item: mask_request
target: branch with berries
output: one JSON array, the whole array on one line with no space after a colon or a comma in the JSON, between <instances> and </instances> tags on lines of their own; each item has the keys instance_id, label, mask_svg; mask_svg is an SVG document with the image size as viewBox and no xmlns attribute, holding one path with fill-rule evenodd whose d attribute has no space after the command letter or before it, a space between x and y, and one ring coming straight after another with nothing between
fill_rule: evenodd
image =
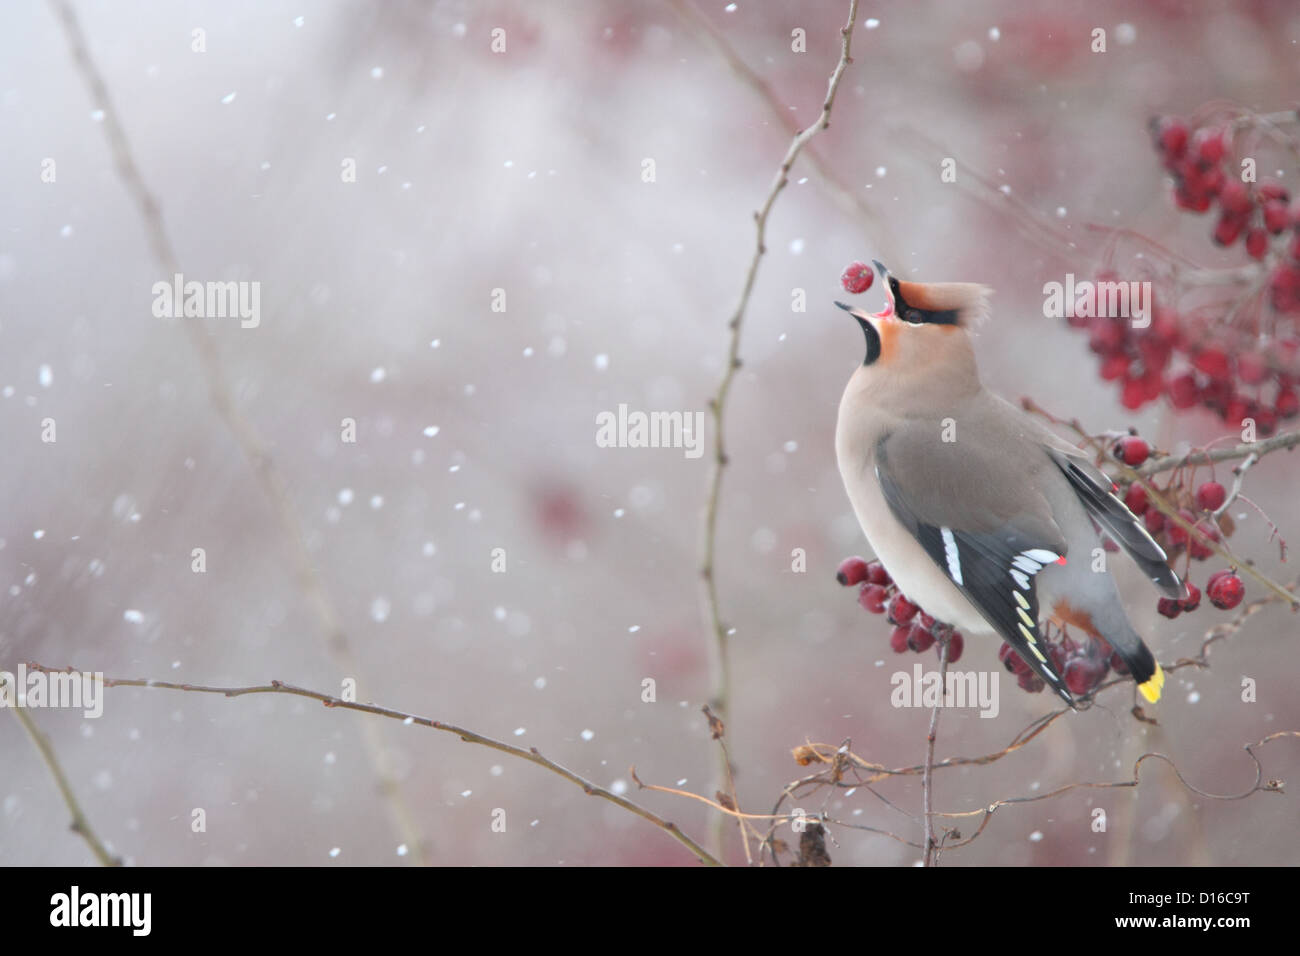
<instances>
[{"instance_id":1,"label":"branch with berries","mask_svg":"<svg viewBox=\"0 0 1300 956\"><path fill-rule=\"evenodd\" d=\"M1282 585L1258 569L1253 562L1243 560L1229 549L1225 540L1236 528L1225 510L1229 503L1227 490L1215 480L1194 484L1194 467L1239 457L1252 463L1239 468L1236 478L1244 477L1245 470L1268 453L1290 449L1300 443L1296 432L1275 436L1276 440L1241 444L1231 449L1201 450L1183 456L1161 455L1148 473L1137 470L1147 464L1152 450L1148 441L1133 433L1090 434L1076 419L1063 419L1049 412L1029 397L1021 400L1023 409L1072 430L1083 446L1093 449L1099 465L1110 465L1115 472L1116 490L1130 510L1143 519L1148 531L1176 559L1185 553L1184 577L1192 560L1205 560L1215 553L1230 563L1229 573L1215 577L1218 599L1211 595L1211 602L1223 609L1235 608L1245 594L1237 571L1243 572L1290 604L1292 610L1300 610L1300 601ZM1198 607L1200 591L1189 584L1190 596L1181 602L1161 603L1161 613L1171 617ZM1250 503L1258 509L1280 541L1281 558L1286 559L1286 546L1274 521L1241 494L1240 484L1234 480L1233 499ZM1162 487L1151 479L1166 471L1174 474Z\"/></svg>"}]
</instances>

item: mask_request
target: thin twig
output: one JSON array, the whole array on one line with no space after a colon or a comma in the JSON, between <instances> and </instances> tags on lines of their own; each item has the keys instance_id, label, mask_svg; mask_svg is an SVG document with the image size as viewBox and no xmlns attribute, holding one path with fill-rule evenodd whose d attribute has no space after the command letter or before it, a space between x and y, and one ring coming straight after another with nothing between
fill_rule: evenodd
<instances>
[{"instance_id":1,"label":"thin twig","mask_svg":"<svg viewBox=\"0 0 1300 956\"><path fill-rule=\"evenodd\" d=\"M1138 475L1145 478L1186 465L1200 465L1245 458L1253 456L1257 459L1274 451L1291 449L1300 446L1300 430L1278 434L1262 441L1245 442L1229 448L1221 448L1210 451L1192 451L1182 455L1169 455L1151 459L1136 470Z\"/></svg>"},{"instance_id":2,"label":"thin twig","mask_svg":"<svg viewBox=\"0 0 1300 956\"><path fill-rule=\"evenodd\" d=\"M539 765L582 788L585 793L606 800L643 818L663 830L694 853L701 862L710 865L723 865L670 821L665 820L649 810L592 782L541 754L536 747L526 749L503 742L456 725L381 706L350 701L276 680L264 685L236 686L213 686L144 679L105 678L100 679L104 687L136 687L221 695L230 698L254 694L281 694L302 697L319 701L326 707L355 711L397 720L407 725L417 725L453 734L465 742L480 745ZM61 671L30 661L26 666L31 671L57 674Z\"/></svg>"},{"instance_id":3,"label":"thin twig","mask_svg":"<svg viewBox=\"0 0 1300 956\"><path fill-rule=\"evenodd\" d=\"M851 61L851 43L859 0L850 0L848 20L841 32L841 54L828 82L827 94L817 121L794 136L763 203L755 214L756 238L754 251L746 273L739 301L728 323L730 339L725 370L709 406L715 425L714 458L710 476L704 518L701 575L708 626L712 636L713 684L710 705L724 721L728 718L731 694L728 628L722 619L718 600L715 569L716 534L722 475L728 463L724 428L726 403L736 372L741 366L739 355L743 319L754 287L760 261L766 250L765 239L767 219L777 197L787 184L791 167L805 146L820 130L828 127L834 100L842 77ZM718 775L719 781L725 780L731 769L723 752ZM720 852L721 830L715 829L713 835L715 849Z\"/></svg>"},{"instance_id":4,"label":"thin twig","mask_svg":"<svg viewBox=\"0 0 1300 956\"><path fill-rule=\"evenodd\" d=\"M1251 452L1244 461L1234 467L1233 472L1234 478L1232 487L1223 504L1213 512L1213 517L1217 518L1224 514L1240 495L1242 490L1245 474L1253 465L1259 461L1259 452Z\"/></svg>"},{"instance_id":5,"label":"thin twig","mask_svg":"<svg viewBox=\"0 0 1300 956\"><path fill-rule=\"evenodd\" d=\"M303 531L285 482L259 434L239 410L224 373L214 339L194 320L183 320L183 327L199 358L214 408L236 441L271 506L290 551L297 580L320 623L325 646L337 671L357 681L358 686L368 686L336 609L307 548ZM104 79L92 57L75 11L67 0L50 0L64 31L73 60L103 118L102 123L119 179L137 207L155 258L167 276L183 274L162 217L160 205L144 180ZM402 840L410 847L414 863L428 865L428 848L400 784L386 764L384 743L373 724L362 728L365 748Z\"/></svg>"},{"instance_id":6,"label":"thin twig","mask_svg":"<svg viewBox=\"0 0 1300 956\"><path fill-rule=\"evenodd\" d=\"M697 32L721 57L736 76L768 106L773 116L792 136L800 133L791 113L781 102L770 83L754 70L732 45L726 35L689 0L670 0L670 5L686 25ZM896 245L888 220L871 207L862 192L848 185L830 166L813 145L809 144L804 153L814 172L818 186L862 227L872 247L882 251L877 257L887 262L894 261Z\"/></svg>"},{"instance_id":7,"label":"thin twig","mask_svg":"<svg viewBox=\"0 0 1300 956\"><path fill-rule=\"evenodd\" d=\"M940 697L936 702L932 710L927 740L926 756L922 778L922 789L924 824L924 852L923 863L926 868L936 864L932 806L932 787L931 780L939 717L944 701L942 696L945 688L949 649L949 636L944 637L941 643L939 675Z\"/></svg>"},{"instance_id":8,"label":"thin twig","mask_svg":"<svg viewBox=\"0 0 1300 956\"><path fill-rule=\"evenodd\" d=\"M109 852L95 832L75 796L49 739L35 724L27 711L27 707L17 703L15 690L15 702L11 709L31 740L55 783L71 816L70 829L82 838L101 865L108 867L122 866L122 860Z\"/></svg>"}]
</instances>

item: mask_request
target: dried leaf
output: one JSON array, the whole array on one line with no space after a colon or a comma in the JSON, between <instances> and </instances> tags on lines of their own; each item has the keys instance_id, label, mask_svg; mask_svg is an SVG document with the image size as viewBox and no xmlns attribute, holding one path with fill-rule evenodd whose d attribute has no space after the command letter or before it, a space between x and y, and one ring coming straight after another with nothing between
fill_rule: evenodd
<instances>
[{"instance_id":1,"label":"dried leaf","mask_svg":"<svg viewBox=\"0 0 1300 956\"><path fill-rule=\"evenodd\" d=\"M710 732L714 740L721 739L725 734L725 723L713 713L708 705L704 705L702 709L708 720Z\"/></svg>"}]
</instances>

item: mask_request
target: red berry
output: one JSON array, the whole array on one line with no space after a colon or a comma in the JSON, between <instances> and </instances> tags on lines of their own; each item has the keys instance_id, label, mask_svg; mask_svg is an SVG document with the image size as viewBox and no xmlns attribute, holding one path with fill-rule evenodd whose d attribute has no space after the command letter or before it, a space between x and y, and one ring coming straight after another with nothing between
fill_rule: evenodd
<instances>
[{"instance_id":1,"label":"red berry","mask_svg":"<svg viewBox=\"0 0 1300 956\"><path fill-rule=\"evenodd\" d=\"M1252 211L1254 202L1247 187L1238 180L1228 180L1219 194L1219 205L1224 212L1236 215L1245 215Z\"/></svg>"},{"instance_id":2,"label":"red berry","mask_svg":"<svg viewBox=\"0 0 1300 956\"><path fill-rule=\"evenodd\" d=\"M864 583L859 591L858 600L859 604L870 613L879 614L884 612L887 595L886 589L880 585Z\"/></svg>"},{"instance_id":3,"label":"red berry","mask_svg":"<svg viewBox=\"0 0 1300 956\"><path fill-rule=\"evenodd\" d=\"M846 558L840 565L836 574L837 581L844 586L851 586L856 585L867 579L868 563L860 557L854 557Z\"/></svg>"},{"instance_id":4,"label":"red berry","mask_svg":"<svg viewBox=\"0 0 1300 956\"><path fill-rule=\"evenodd\" d=\"M844 271L841 277L841 281L845 290L851 293L856 294L864 292L871 287L874 277L872 270L869 266L860 262L852 262Z\"/></svg>"},{"instance_id":5,"label":"red berry","mask_svg":"<svg viewBox=\"0 0 1300 956\"><path fill-rule=\"evenodd\" d=\"M1250 415L1250 405L1244 398L1234 397L1228 401L1223 413L1224 421L1235 427L1241 424L1244 419Z\"/></svg>"},{"instance_id":6,"label":"red berry","mask_svg":"<svg viewBox=\"0 0 1300 956\"><path fill-rule=\"evenodd\" d=\"M1295 391L1288 389L1283 389L1278 392L1275 402L1276 414L1283 418L1292 418L1300 411L1300 398Z\"/></svg>"},{"instance_id":7,"label":"red berry","mask_svg":"<svg viewBox=\"0 0 1300 956\"><path fill-rule=\"evenodd\" d=\"M930 615L922 611L917 619L918 623L923 627L927 629L933 629L937 621Z\"/></svg>"},{"instance_id":8,"label":"red berry","mask_svg":"<svg viewBox=\"0 0 1300 956\"><path fill-rule=\"evenodd\" d=\"M1244 584L1235 573L1229 572L1207 584L1206 592L1212 604L1219 609L1228 610L1234 608L1239 605L1244 595Z\"/></svg>"},{"instance_id":9,"label":"red berry","mask_svg":"<svg viewBox=\"0 0 1300 956\"><path fill-rule=\"evenodd\" d=\"M890 645L892 650L896 653L904 653L909 649L908 642L910 627L905 626L895 628L892 633L890 639Z\"/></svg>"},{"instance_id":10,"label":"red berry","mask_svg":"<svg viewBox=\"0 0 1300 956\"><path fill-rule=\"evenodd\" d=\"M1152 507L1144 514L1144 522L1148 531L1152 534L1157 534L1164 530L1166 523L1165 515Z\"/></svg>"},{"instance_id":11,"label":"red berry","mask_svg":"<svg viewBox=\"0 0 1300 956\"><path fill-rule=\"evenodd\" d=\"M1257 184L1257 194L1262 201L1280 201L1284 203L1289 202L1290 196L1289 192L1281 183L1271 179L1266 179Z\"/></svg>"},{"instance_id":12,"label":"red berry","mask_svg":"<svg viewBox=\"0 0 1300 956\"><path fill-rule=\"evenodd\" d=\"M1090 320L1090 347L1095 353L1106 354L1114 352L1123 346L1127 333L1126 327L1122 319L1106 316L1099 316Z\"/></svg>"},{"instance_id":13,"label":"red berry","mask_svg":"<svg viewBox=\"0 0 1300 956\"><path fill-rule=\"evenodd\" d=\"M1198 158L1207 163L1216 164L1222 160L1226 151L1225 135L1223 129L1206 127L1197 131L1192 140L1192 147Z\"/></svg>"},{"instance_id":14,"label":"red berry","mask_svg":"<svg viewBox=\"0 0 1300 956\"><path fill-rule=\"evenodd\" d=\"M1132 361L1130 357L1124 354L1112 354L1103 359L1100 370L1100 377L1106 381L1112 381L1124 377L1127 372Z\"/></svg>"},{"instance_id":15,"label":"red berry","mask_svg":"<svg viewBox=\"0 0 1300 956\"><path fill-rule=\"evenodd\" d=\"M1230 376L1230 367L1226 352L1218 348L1211 347L1200 351L1196 356L1193 363L1197 369L1213 379L1220 380L1228 380Z\"/></svg>"},{"instance_id":16,"label":"red berry","mask_svg":"<svg viewBox=\"0 0 1300 956\"><path fill-rule=\"evenodd\" d=\"M1163 392L1165 387L1164 379L1157 367L1151 362L1146 373L1141 379L1146 400L1151 401L1158 399Z\"/></svg>"},{"instance_id":17,"label":"red berry","mask_svg":"<svg viewBox=\"0 0 1300 956\"><path fill-rule=\"evenodd\" d=\"M964 639L961 633L953 631L948 638L948 662L953 663L959 660L962 655L964 648Z\"/></svg>"},{"instance_id":18,"label":"red berry","mask_svg":"<svg viewBox=\"0 0 1300 956\"><path fill-rule=\"evenodd\" d=\"M908 647L917 652L923 652L929 649L935 642L935 637L930 631L920 627L919 625L914 624L909 627L908 643Z\"/></svg>"},{"instance_id":19,"label":"red berry","mask_svg":"<svg viewBox=\"0 0 1300 956\"><path fill-rule=\"evenodd\" d=\"M1212 235L1213 241L1217 244L1223 246L1232 246L1240 236L1245 226L1245 218L1233 214L1225 213L1217 222Z\"/></svg>"},{"instance_id":20,"label":"red berry","mask_svg":"<svg viewBox=\"0 0 1300 956\"><path fill-rule=\"evenodd\" d=\"M1206 481L1196 489L1195 496L1198 507L1204 511L1216 511L1226 500L1227 492L1224 486L1216 481Z\"/></svg>"},{"instance_id":21,"label":"red berry","mask_svg":"<svg viewBox=\"0 0 1300 956\"><path fill-rule=\"evenodd\" d=\"M1289 223L1290 215L1288 206L1286 202L1275 200L1267 200L1263 206L1263 216L1264 228L1270 233L1274 235L1281 233Z\"/></svg>"},{"instance_id":22,"label":"red berry","mask_svg":"<svg viewBox=\"0 0 1300 956\"><path fill-rule=\"evenodd\" d=\"M1180 600L1180 606L1184 612L1190 612L1195 610L1199 605L1201 598L1201 592L1199 588L1190 582L1186 582L1186 586L1188 591L1188 596Z\"/></svg>"},{"instance_id":23,"label":"red berry","mask_svg":"<svg viewBox=\"0 0 1300 956\"><path fill-rule=\"evenodd\" d=\"M1105 676L1108 667L1104 659L1098 659L1083 655L1073 657L1067 662L1062 675L1068 689L1075 695L1084 696L1091 692Z\"/></svg>"},{"instance_id":24,"label":"red berry","mask_svg":"<svg viewBox=\"0 0 1300 956\"><path fill-rule=\"evenodd\" d=\"M1257 260L1262 260L1266 255L1269 245L1268 233L1263 228L1255 227L1246 232L1245 248L1249 256Z\"/></svg>"},{"instance_id":25,"label":"red berry","mask_svg":"<svg viewBox=\"0 0 1300 956\"><path fill-rule=\"evenodd\" d=\"M1137 340L1137 349L1144 367L1148 374L1163 371L1169 363L1171 352L1171 345L1163 340L1153 335L1147 335Z\"/></svg>"},{"instance_id":26,"label":"red berry","mask_svg":"<svg viewBox=\"0 0 1300 956\"><path fill-rule=\"evenodd\" d=\"M1149 506L1148 494L1144 486L1137 483L1132 483L1125 494L1124 503L1135 515L1143 515L1147 510Z\"/></svg>"},{"instance_id":27,"label":"red berry","mask_svg":"<svg viewBox=\"0 0 1300 956\"><path fill-rule=\"evenodd\" d=\"M1122 438L1116 443L1114 450L1115 456L1133 468L1139 466L1148 458L1151 449L1145 440L1135 435L1130 435Z\"/></svg>"},{"instance_id":28,"label":"red berry","mask_svg":"<svg viewBox=\"0 0 1300 956\"><path fill-rule=\"evenodd\" d=\"M1032 693L1037 693L1043 691L1045 687L1045 682L1030 670L1027 669L1019 675L1018 683L1021 688L1027 692Z\"/></svg>"},{"instance_id":29,"label":"red berry","mask_svg":"<svg viewBox=\"0 0 1300 956\"><path fill-rule=\"evenodd\" d=\"M1170 522L1168 526L1168 537L1171 544L1175 546L1182 545L1186 543L1189 537L1189 533L1182 525L1175 522ZM1190 524L1195 521L1195 516L1186 509L1179 509L1179 516L1185 521Z\"/></svg>"},{"instance_id":30,"label":"red berry","mask_svg":"<svg viewBox=\"0 0 1300 956\"><path fill-rule=\"evenodd\" d=\"M1237 374L1239 379L1246 384L1259 384L1266 380L1270 374L1270 370L1267 360L1264 355L1259 352L1247 352L1238 356L1236 360Z\"/></svg>"},{"instance_id":31,"label":"red berry","mask_svg":"<svg viewBox=\"0 0 1300 956\"><path fill-rule=\"evenodd\" d=\"M1178 617L1182 610L1180 603L1177 599L1167 598L1159 598L1157 609L1160 614L1171 619Z\"/></svg>"},{"instance_id":32,"label":"red berry","mask_svg":"<svg viewBox=\"0 0 1300 956\"><path fill-rule=\"evenodd\" d=\"M999 658L1004 664L1007 670L1018 675L1030 673L1030 669L1028 665L1019 654L1010 644L1004 642L999 652Z\"/></svg>"},{"instance_id":33,"label":"red berry","mask_svg":"<svg viewBox=\"0 0 1300 956\"><path fill-rule=\"evenodd\" d=\"M1222 569L1211 574L1207 580L1205 590L1207 594L1217 581L1227 576L1236 573L1229 569Z\"/></svg>"},{"instance_id":34,"label":"red berry","mask_svg":"<svg viewBox=\"0 0 1300 956\"><path fill-rule=\"evenodd\" d=\"M1220 380L1211 380L1201 389L1200 400L1206 407L1222 414L1228 403L1234 396L1233 386L1229 382Z\"/></svg>"},{"instance_id":35,"label":"red berry","mask_svg":"<svg viewBox=\"0 0 1300 956\"><path fill-rule=\"evenodd\" d=\"M1208 211L1212 200L1210 195L1206 192L1190 190L1184 183L1175 187L1174 198L1177 206L1185 210L1200 213Z\"/></svg>"},{"instance_id":36,"label":"red berry","mask_svg":"<svg viewBox=\"0 0 1300 956\"><path fill-rule=\"evenodd\" d=\"M917 605L910 601L903 594L896 594L888 604L888 619L895 625L909 624L918 612Z\"/></svg>"},{"instance_id":37,"label":"red berry","mask_svg":"<svg viewBox=\"0 0 1300 956\"><path fill-rule=\"evenodd\" d=\"M1190 373L1186 373L1171 380L1168 386L1168 392L1171 402L1176 409L1188 409L1197 403L1199 396L1199 390L1196 384L1195 377Z\"/></svg>"},{"instance_id":38,"label":"red berry","mask_svg":"<svg viewBox=\"0 0 1300 956\"><path fill-rule=\"evenodd\" d=\"M1124 382L1121 393L1121 402L1126 409L1135 410L1141 407L1148 399L1148 389L1143 379L1128 378Z\"/></svg>"},{"instance_id":39,"label":"red berry","mask_svg":"<svg viewBox=\"0 0 1300 956\"><path fill-rule=\"evenodd\" d=\"M1196 534L1191 536L1188 544L1190 556L1197 560L1205 560L1215 552L1208 542L1219 541L1219 532L1207 522L1202 521L1196 524Z\"/></svg>"},{"instance_id":40,"label":"red berry","mask_svg":"<svg viewBox=\"0 0 1300 956\"><path fill-rule=\"evenodd\" d=\"M1176 159L1185 153L1189 139L1189 131L1187 125L1179 119L1169 118L1157 122L1157 137L1159 146L1168 159Z\"/></svg>"},{"instance_id":41,"label":"red berry","mask_svg":"<svg viewBox=\"0 0 1300 956\"><path fill-rule=\"evenodd\" d=\"M868 563L866 580L872 584L887 587L892 584L892 580L888 573L879 561L872 561Z\"/></svg>"}]
</instances>

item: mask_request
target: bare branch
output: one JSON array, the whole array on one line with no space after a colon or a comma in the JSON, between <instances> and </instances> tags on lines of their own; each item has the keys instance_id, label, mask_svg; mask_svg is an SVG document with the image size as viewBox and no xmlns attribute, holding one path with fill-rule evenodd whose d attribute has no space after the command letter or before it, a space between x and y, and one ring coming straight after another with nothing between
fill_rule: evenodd
<instances>
[{"instance_id":1,"label":"bare branch","mask_svg":"<svg viewBox=\"0 0 1300 956\"><path fill-rule=\"evenodd\" d=\"M351 647L340 618L305 543L303 532L285 481L256 430L240 411L225 376L215 341L196 321L187 321L182 324L199 359L214 408L237 443L268 500L290 552L297 581L320 624L322 639L335 667L365 687L363 671ZM64 31L73 59L93 101L103 114L103 125L117 173L143 221L153 255L167 277L183 273L163 220L159 203L145 183L101 72L92 58L77 16L68 0L50 0ZM373 770L388 801L396 829L410 847L415 863L428 865L428 849L412 811L403 794L401 784L386 765L383 742L372 724L363 729L364 744Z\"/></svg>"},{"instance_id":2,"label":"bare branch","mask_svg":"<svg viewBox=\"0 0 1300 956\"><path fill-rule=\"evenodd\" d=\"M75 796L49 739L36 725L28 713L28 708L15 701L12 711L31 740L55 783L71 815L70 829L82 838L101 865L108 867L122 866L122 860L109 852L95 832Z\"/></svg>"},{"instance_id":3,"label":"bare branch","mask_svg":"<svg viewBox=\"0 0 1300 956\"><path fill-rule=\"evenodd\" d=\"M774 118L793 136L800 133L790 112L781 102L770 84L750 66L731 44L726 35L689 0L670 0L670 5L687 26L694 30L718 53L740 80L752 90L770 109ZM840 178L810 143L804 153L814 172L818 184L841 209L855 219L863 228L872 246L883 251L879 257L889 262L898 258L892 250L897 248L887 219L871 207L860 190L856 190Z\"/></svg>"},{"instance_id":4,"label":"bare branch","mask_svg":"<svg viewBox=\"0 0 1300 956\"><path fill-rule=\"evenodd\" d=\"M537 748L521 748L456 725L381 706L350 701L276 680L264 685L236 686L212 686L143 679L102 678L103 687L136 687L221 695L230 698L254 694L279 694L297 696L319 701L326 707L360 712L396 720L408 725L418 725L456 735L463 741L496 750L541 766L583 789L586 794L604 799L645 819L664 831L688 848L703 864L723 865L670 821L592 782L541 754ZM33 662L27 662L28 670L55 673L61 671Z\"/></svg>"},{"instance_id":5,"label":"bare branch","mask_svg":"<svg viewBox=\"0 0 1300 956\"><path fill-rule=\"evenodd\" d=\"M704 516L701 575L708 626L712 636L713 684L710 703L724 722L728 716L731 695L728 629L721 616L716 585L715 561L718 508L723 473L728 463L725 430L726 403L737 371L741 364L739 353L743 320L752 293L761 259L766 251L765 240L767 219L778 196L787 184L791 167L807 143L821 130L829 126L830 115L841 79L851 61L852 35L857 16L858 0L850 0L848 20L841 32L841 54L828 82L827 94L817 121L795 135L775 176L765 201L755 215L756 238L754 251L746 273L739 301L728 322L730 338L725 369L714 396L709 402L715 425L714 453ZM724 750L718 780L726 779L732 772ZM714 831L715 850L720 850L721 832Z\"/></svg>"},{"instance_id":6,"label":"bare branch","mask_svg":"<svg viewBox=\"0 0 1300 956\"><path fill-rule=\"evenodd\" d=\"M932 800L932 771L939 718L944 699L940 696L932 709L927 741L926 755L922 779L922 794L924 825L924 866L931 867L937 863L933 823ZM941 696L945 684L949 650L950 633L941 640L939 675Z\"/></svg>"},{"instance_id":7,"label":"bare branch","mask_svg":"<svg viewBox=\"0 0 1300 956\"><path fill-rule=\"evenodd\" d=\"M1290 449L1300 445L1300 430L1278 434L1258 442L1245 442L1230 448L1222 448L1209 451L1193 451L1183 455L1169 455L1149 460L1136 470L1140 477L1147 477L1187 465L1200 465L1247 458L1253 456L1256 460L1274 451Z\"/></svg>"}]
</instances>

